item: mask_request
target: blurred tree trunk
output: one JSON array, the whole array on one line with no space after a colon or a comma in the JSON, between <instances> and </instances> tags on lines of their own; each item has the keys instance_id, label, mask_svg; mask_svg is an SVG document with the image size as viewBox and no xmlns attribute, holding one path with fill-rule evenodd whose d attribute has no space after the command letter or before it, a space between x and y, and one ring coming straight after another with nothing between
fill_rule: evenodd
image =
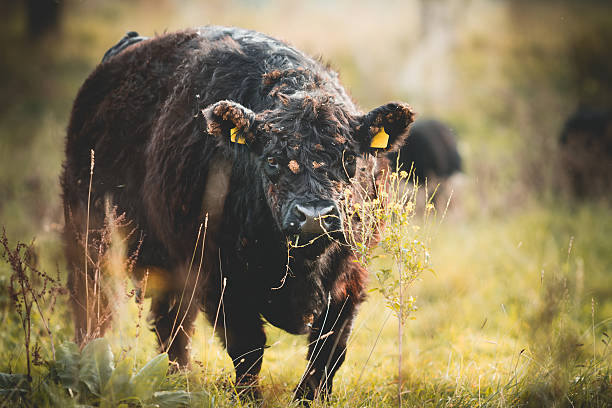
<instances>
[{"instance_id":1,"label":"blurred tree trunk","mask_svg":"<svg viewBox=\"0 0 612 408\"><path fill-rule=\"evenodd\" d=\"M471 1L465 0L418 0L419 24L419 36L418 43L410 52L403 66L400 81L400 86L403 92L409 94L423 106L434 106L449 102L455 74L451 56L457 41L457 32L461 22L467 11Z\"/></svg>"},{"instance_id":2,"label":"blurred tree trunk","mask_svg":"<svg viewBox=\"0 0 612 408\"><path fill-rule=\"evenodd\" d=\"M26 0L27 26L27 31L30 38L35 39L51 33L55 33L59 32L61 21L61 13L63 2L62 0Z\"/></svg>"}]
</instances>

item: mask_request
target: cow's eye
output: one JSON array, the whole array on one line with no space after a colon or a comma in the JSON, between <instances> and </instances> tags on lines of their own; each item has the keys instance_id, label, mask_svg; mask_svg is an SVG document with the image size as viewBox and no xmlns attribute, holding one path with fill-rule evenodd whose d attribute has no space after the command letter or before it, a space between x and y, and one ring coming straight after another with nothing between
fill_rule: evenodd
<instances>
[{"instance_id":1,"label":"cow's eye","mask_svg":"<svg viewBox=\"0 0 612 408\"><path fill-rule=\"evenodd\" d=\"M272 157L268 157L267 159L268 165L272 168L278 168L278 162L276 158Z\"/></svg>"}]
</instances>

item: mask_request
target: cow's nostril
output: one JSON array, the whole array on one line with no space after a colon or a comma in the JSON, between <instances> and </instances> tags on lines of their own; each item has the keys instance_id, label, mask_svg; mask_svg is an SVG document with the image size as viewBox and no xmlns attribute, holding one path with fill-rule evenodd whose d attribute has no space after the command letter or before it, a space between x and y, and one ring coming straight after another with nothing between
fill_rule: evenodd
<instances>
[{"instance_id":1,"label":"cow's nostril","mask_svg":"<svg viewBox=\"0 0 612 408\"><path fill-rule=\"evenodd\" d=\"M323 208L319 213L319 217L322 223L325 228L328 228L333 225L338 216L335 206L330 206Z\"/></svg>"},{"instance_id":2,"label":"cow's nostril","mask_svg":"<svg viewBox=\"0 0 612 408\"><path fill-rule=\"evenodd\" d=\"M300 223L304 223L307 219L306 211L303 211L303 209L301 206L297 205L294 209L295 215L296 213L297 218Z\"/></svg>"}]
</instances>

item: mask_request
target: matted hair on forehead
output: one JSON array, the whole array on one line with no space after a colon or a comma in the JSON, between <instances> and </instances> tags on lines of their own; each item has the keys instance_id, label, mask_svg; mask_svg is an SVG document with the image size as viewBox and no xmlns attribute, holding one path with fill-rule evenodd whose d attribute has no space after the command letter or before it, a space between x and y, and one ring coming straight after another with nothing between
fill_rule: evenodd
<instances>
[{"instance_id":1,"label":"matted hair on forehead","mask_svg":"<svg viewBox=\"0 0 612 408\"><path fill-rule=\"evenodd\" d=\"M323 82L322 76L318 73L306 68L300 67L298 68L291 68L283 70L275 69L267 72L262 75L262 86L263 94L272 94L284 88L289 94L301 90L312 90L318 88Z\"/></svg>"}]
</instances>

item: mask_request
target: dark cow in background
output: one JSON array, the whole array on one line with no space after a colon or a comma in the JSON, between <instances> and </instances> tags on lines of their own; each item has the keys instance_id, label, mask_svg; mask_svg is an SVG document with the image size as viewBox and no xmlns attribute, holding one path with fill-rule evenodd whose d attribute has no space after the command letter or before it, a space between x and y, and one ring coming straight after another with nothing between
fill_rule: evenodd
<instances>
[{"instance_id":1,"label":"dark cow in background","mask_svg":"<svg viewBox=\"0 0 612 408\"><path fill-rule=\"evenodd\" d=\"M565 182L565 186L574 197L582 198L600 196L610 196L612 192L612 110L594 108L586 106L580 106L565 122L560 138L560 145L561 153L560 157L561 175Z\"/></svg>"},{"instance_id":2,"label":"dark cow in background","mask_svg":"<svg viewBox=\"0 0 612 408\"><path fill-rule=\"evenodd\" d=\"M402 170L409 171L412 167L414 176L420 186L424 185L427 179L428 193L430 194L437 188L433 201L441 202L440 197L446 196L447 180L456 173L461 172L462 166L461 158L457 148L456 137L450 128L440 121L433 119L419 119L414 122L410 129L409 136L399 151L387 154L393 168L398 165Z\"/></svg>"},{"instance_id":3,"label":"dark cow in background","mask_svg":"<svg viewBox=\"0 0 612 408\"><path fill-rule=\"evenodd\" d=\"M266 343L264 320L291 333L309 335L309 363L297 389L297 396L309 399L331 392L333 376L345 358L346 344L357 308L364 298L367 271L357 263L344 238L346 201L376 198L378 182L388 166L384 152L395 150L403 143L414 114L406 104L390 103L363 114L348 96L334 71L286 44L256 32L213 26L133 41L137 34L131 33L109 53L82 86L75 101L66 139L66 158L61 179L66 221L65 238L67 258L72 269L69 280L72 291L77 341L81 343L103 334L110 321L110 300L104 296L92 305L96 251L90 250L87 270L82 243L89 224L89 242L98 242L110 207L132 223L124 229L137 229L128 238L128 252L136 255L136 280L146 268L162 283L152 295L153 326L162 347L181 367L189 364L189 345L198 309L202 309L215 328L235 365L237 385L258 397L257 379ZM90 198L90 150L96 151Z\"/></svg>"}]
</instances>

